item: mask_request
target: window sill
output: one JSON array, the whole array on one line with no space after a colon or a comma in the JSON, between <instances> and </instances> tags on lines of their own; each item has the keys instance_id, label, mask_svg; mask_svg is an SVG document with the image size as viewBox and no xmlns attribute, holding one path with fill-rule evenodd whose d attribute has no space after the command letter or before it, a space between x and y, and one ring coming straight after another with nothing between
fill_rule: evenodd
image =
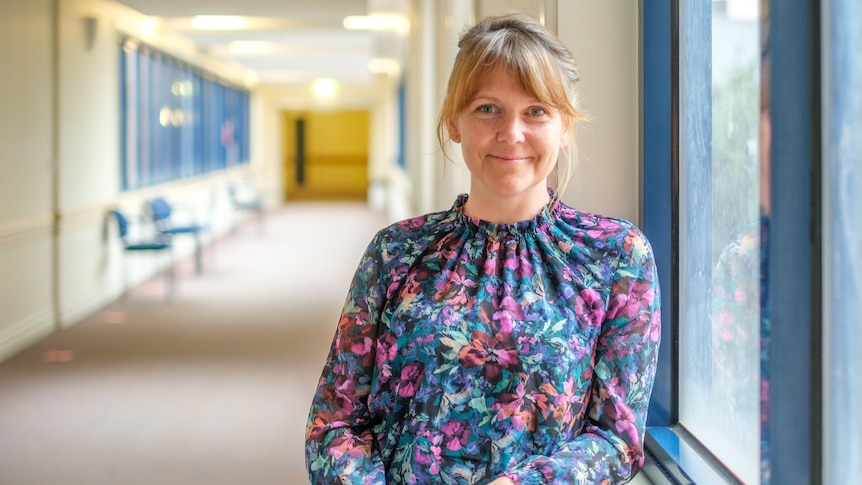
<instances>
[{"instance_id":1,"label":"window sill","mask_svg":"<svg viewBox=\"0 0 862 485\"><path fill-rule=\"evenodd\" d=\"M646 435L646 461L641 473L654 485L686 485L700 483L738 485L743 484L728 471L725 467L682 427L674 426L669 428L659 427L648 428Z\"/></svg>"}]
</instances>

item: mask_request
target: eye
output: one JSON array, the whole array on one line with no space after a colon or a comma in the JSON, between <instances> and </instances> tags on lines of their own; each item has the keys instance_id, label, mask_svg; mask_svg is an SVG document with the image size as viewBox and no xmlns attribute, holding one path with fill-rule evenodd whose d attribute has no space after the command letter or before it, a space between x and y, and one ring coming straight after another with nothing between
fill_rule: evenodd
<instances>
[{"instance_id":1,"label":"eye","mask_svg":"<svg viewBox=\"0 0 862 485\"><path fill-rule=\"evenodd\" d=\"M494 106L485 104L487 105L482 105L478 106L477 111L481 113L487 114L491 114L496 112L496 110Z\"/></svg>"},{"instance_id":2,"label":"eye","mask_svg":"<svg viewBox=\"0 0 862 485\"><path fill-rule=\"evenodd\" d=\"M538 107L533 107L529 109L529 114L532 116L542 116L546 114L547 114L547 112L544 108Z\"/></svg>"}]
</instances>

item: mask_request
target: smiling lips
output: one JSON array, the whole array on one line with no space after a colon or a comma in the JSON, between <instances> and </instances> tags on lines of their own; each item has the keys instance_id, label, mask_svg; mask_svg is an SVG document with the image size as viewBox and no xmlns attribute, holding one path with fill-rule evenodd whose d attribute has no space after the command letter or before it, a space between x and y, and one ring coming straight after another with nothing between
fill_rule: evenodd
<instances>
[{"instance_id":1,"label":"smiling lips","mask_svg":"<svg viewBox=\"0 0 862 485\"><path fill-rule=\"evenodd\" d=\"M500 155L488 154L487 156L496 160L503 162L516 163L514 162L526 161L531 158L527 156L520 156Z\"/></svg>"}]
</instances>

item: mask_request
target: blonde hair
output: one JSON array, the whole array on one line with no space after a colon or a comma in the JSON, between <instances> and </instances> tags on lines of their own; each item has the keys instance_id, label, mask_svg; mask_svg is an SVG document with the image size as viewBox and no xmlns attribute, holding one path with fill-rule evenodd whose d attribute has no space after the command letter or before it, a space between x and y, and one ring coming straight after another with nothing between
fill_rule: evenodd
<instances>
[{"instance_id":1,"label":"blonde hair","mask_svg":"<svg viewBox=\"0 0 862 485\"><path fill-rule=\"evenodd\" d=\"M558 111L569 134L569 144L563 149L565 164L558 160L556 175L557 181L556 198L564 191L574 170L576 149L574 139L574 124L578 121L587 120L588 116L579 107L576 87L580 74L572 53L547 29L529 16L517 12L506 15L486 18L465 32L457 43L459 48L448 83L437 124L437 140L445 155L448 138L448 127L471 101L491 72L498 67L503 67L513 74L522 90Z\"/></svg>"}]
</instances>

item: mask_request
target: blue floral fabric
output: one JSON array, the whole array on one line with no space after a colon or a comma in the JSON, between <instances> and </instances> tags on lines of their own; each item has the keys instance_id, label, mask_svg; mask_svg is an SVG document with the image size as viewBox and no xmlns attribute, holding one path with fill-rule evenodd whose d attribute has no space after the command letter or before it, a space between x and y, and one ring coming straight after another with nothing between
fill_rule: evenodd
<instances>
[{"instance_id":1,"label":"blue floral fabric","mask_svg":"<svg viewBox=\"0 0 862 485\"><path fill-rule=\"evenodd\" d=\"M651 248L645 236L629 222L585 213L560 203L546 208L533 219L511 224L493 224L466 216L462 210L468 196L462 194L450 210L398 222L378 232L358 265L310 411L306 440L306 460L312 484L483 484L505 475L518 484L623 483L642 465L644 428L660 339L659 286Z\"/></svg>"}]
</instances>

